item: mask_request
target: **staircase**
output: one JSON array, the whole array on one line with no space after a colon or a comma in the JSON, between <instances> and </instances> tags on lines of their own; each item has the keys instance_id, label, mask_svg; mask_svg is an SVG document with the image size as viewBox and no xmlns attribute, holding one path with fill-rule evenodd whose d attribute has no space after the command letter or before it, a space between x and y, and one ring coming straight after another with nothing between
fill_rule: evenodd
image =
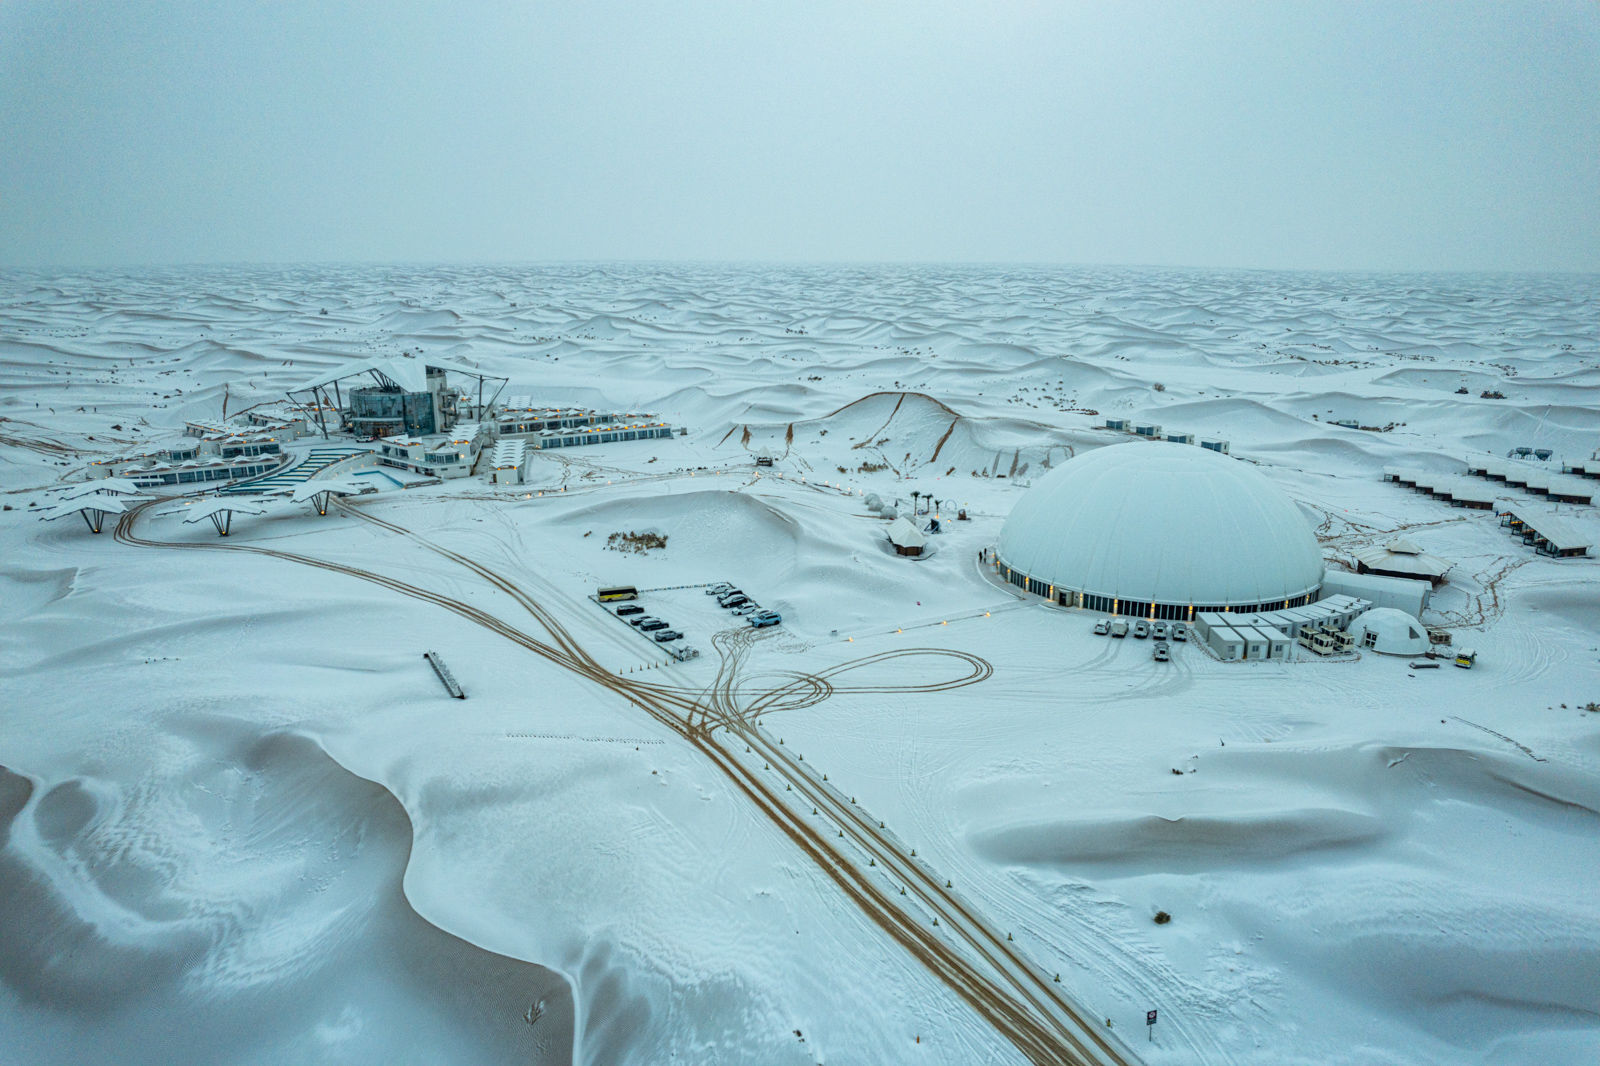
<instances>
[{"instance_id":1,"label":"staircase","mask_svg":"<svg viewBox=\"0 0 1600 1066\"><path fill-rule=\"evenodd\" d=\"M219 490L223 494L259 494L292 489L328 467L356 456L370 453L374 449L358 446L325 446L311 449L306 457L288 467L257 478L233 483Z\"/></svg>"}]
</instances>

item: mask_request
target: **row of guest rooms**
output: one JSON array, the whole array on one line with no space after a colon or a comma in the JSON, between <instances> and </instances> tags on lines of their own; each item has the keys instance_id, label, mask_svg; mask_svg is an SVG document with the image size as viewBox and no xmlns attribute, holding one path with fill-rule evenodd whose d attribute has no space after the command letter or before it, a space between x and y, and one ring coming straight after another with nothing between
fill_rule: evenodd
<instances>
[{"instance_id":1,"label":"row of guest rooms","mask_svg":"<svg viewBox=\"0 0 1600 1066\"><path fill-rule=\"evenodd\" d=\"M471 472L481 450L487 441L485 429L479 424L464 424L456 427L447 439L386 438L378 443L379 462L392 467L405 469L427 476L448 479L466 476ZM508 430L508 422L498 422L500 440L521 440L528 449L553 449L605 443L668 438L674 430L666 423L580 425L562 429L547 429L522 433ZM527 473L521 469L514 480L518 484ZM515 463L521 468L526 461L524 456Z\"/></svg>"}]
</instances>

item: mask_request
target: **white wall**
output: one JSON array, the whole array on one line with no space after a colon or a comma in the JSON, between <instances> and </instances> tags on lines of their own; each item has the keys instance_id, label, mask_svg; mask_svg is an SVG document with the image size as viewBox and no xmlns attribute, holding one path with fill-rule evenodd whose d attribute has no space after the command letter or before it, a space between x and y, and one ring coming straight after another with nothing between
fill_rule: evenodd
<instances>
[{"instance_id":1,"label":"white wall","mask_svg":"<svg viewBox=\"0 0 1600 1066\"><path fill-rule=\"evenodd\" d=\"M1329 569L1325 575L1322 593L1324 597L1342 594L1369 600L1374 607L1389 607L1398 609L1418 618L1431 598L1432 587L1428 581L1369 574L1357 574Z\"/></svg>"}]
</instances>

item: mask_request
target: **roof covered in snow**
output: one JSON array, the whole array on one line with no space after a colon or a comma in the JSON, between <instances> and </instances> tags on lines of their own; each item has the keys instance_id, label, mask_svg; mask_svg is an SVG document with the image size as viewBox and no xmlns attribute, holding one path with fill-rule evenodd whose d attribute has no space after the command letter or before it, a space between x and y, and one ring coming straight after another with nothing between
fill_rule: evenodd
<instances>
[{"instance_id":1,"label":"roof covered in snow","mask_svg":"<svg viewBox=\"0 0 1600 1066\"><path fill-rule=\"evenodd\" d=\"M1165 442L1129 442L1082 453L1043 477L1017 501L1001 532L998 552L1005 565L1058 588L1139 601L1214 605L1253 604L1302 595L1320 586L1325 566L1315 535L1296 504L1252 465L1208 450Z\"/></svg>"},{"instance_id":2,"label":"roof covered in snow","mask_svg":"<svg viewBox=\"0 0 1600 1066\"><path fill-rule=\"evenodd\" d=\"M40 512L40 519L50 521L85 511L99 511L110 514L123 514L128 510L126 503L116 496L103 494L79 495L73 499L61 502Z\"/></svg>"},{"instance_id":3,"label":"roof covered in snow","mask_svg":"<svg viewBox=\"0 0 1600 1066\"><path fill-rule=\"evenodd\" d=\"M1538 513L1530 515L1518 513L1525 524L1558 551L1564 551L1593 547L1595 538L1582 532L1562 519L1550 514Z\"/></svg>"},{"instance_id":4,"label":"roof covered in snow","mask_svg":"<svg viewBox=\"0 0 1600 1066\"><path fill-rule=\"evenodd\" d=\"M507 438L497 442L491 454L490 467L497 469L520 467L526 459L527 446L524 440L516 438Z\"/></svg>"},{"instance_id":5,"label":"roof covered in snow","mask_svg":"<svg viewBox=\"0 0 1600 1066\"><path fill-rule=\"evenodd\" d=\"M1408 540L1398 539L1385 546L1375 546L1356 551L1355 558L1368 569L1400 574L1411 575L1431 579L1442 577L1454 564L1442 558L1425 552Z\"/></svg>"},{"instance_id":6,"label":"roof covered in snow","mask_svg":"<svg viewBox=\"0 0 1600 1066\"><path fill-rule=\"evenodd\" d=\"M901 547L924 547L927 541L926 536L907 518L902 516L894 519L888 526L886 532L891 543Z\"/></svg>"},{"instance_id":7,"label":"roof covered in snow","mask_svg":"<svg viewBox=\"0 0 1600 1066\"><path fill-rule=\"evenodd\" d=\"M136 495L143 490L131 480L120 477L105 477L72 485L60 491L57 495L58 499L69 500L92 494L103 493L114 495Z\"/></svg>"},{"instance_id":8,"label":"roof covered in snow","mask_svg":"<svg viewBox=\"0 0 1600 1066\"><path fill-rule=\"evenodd\" d=\"M1386 654L1411 655L1423 653L1429 649L1430 643L1425 626L1414 617L1398 609L1379 607L1366 612L1353 621L1348 631L1358 646ZM1367 634L1373 634L1373 643L1367 641Z\"/></svg>"},{"instance_id":9,"label":"roof covered in snow","mask_svg":"<svg viewBox=\"0 0 1600 1066\"><path fill-rule=\"evenodd\" d=\"M291 493L291 501L295 503L306 502L323 493L329 493L336 496L345 496L358 495L371 491L376 491L376 487L368 482L352 477L337 478L310 479L295 486Z\"/></svg>"},{"instance_id":10,"label":"roof covered in snow","mask_svg":"<svg viewBox=\"0 0 1600 1066\"><path fill-rule=\"evenodd\" d=\"M216 514L231 512L246 515L258 515L266 513L266 509L259 500L241 499L237 497L212 497L191 500L163 510L158 514L169 516L180 516L185 523L192 523L207 519Z\"/></svg>"}]
</instances>

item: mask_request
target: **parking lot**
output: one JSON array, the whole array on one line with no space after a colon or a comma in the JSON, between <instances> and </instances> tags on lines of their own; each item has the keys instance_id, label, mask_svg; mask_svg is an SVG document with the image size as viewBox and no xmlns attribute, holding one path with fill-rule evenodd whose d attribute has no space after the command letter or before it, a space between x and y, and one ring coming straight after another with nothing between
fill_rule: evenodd
<instances>
[{"instance_id":1,"label":"parking lot","mask_svg":"<svg viewBox=\"0 0 1600 1066\"><path fill-rule=\"evenodd\" d=\"M1191 631L1184 622L1155 621L1111 617L1095 622L1094 634L1111 639L1125 639L1129 638L1149 641L1152 657L1158 662L1168 662L1178 649L1190 639Z\"/></svg>"},{"instance_id":2,"label":"parking lot","mask_svg":"<svg viewBox=\"0 0 1600 1066\"><path fill-rule=\"evenodd\" d=\"M602 595L624 596L618 589L604 589L590 598L621 624L625 625L650 647L681 661L696 657L701 653L695 644L708 642L712 634L732 628L751 627L753 618L759 618L761 626L782 624L776 613L766 611L752 593L725 581L698 585L633 589L631 597L601 600Z\"/></svg>"}]
</instances>

